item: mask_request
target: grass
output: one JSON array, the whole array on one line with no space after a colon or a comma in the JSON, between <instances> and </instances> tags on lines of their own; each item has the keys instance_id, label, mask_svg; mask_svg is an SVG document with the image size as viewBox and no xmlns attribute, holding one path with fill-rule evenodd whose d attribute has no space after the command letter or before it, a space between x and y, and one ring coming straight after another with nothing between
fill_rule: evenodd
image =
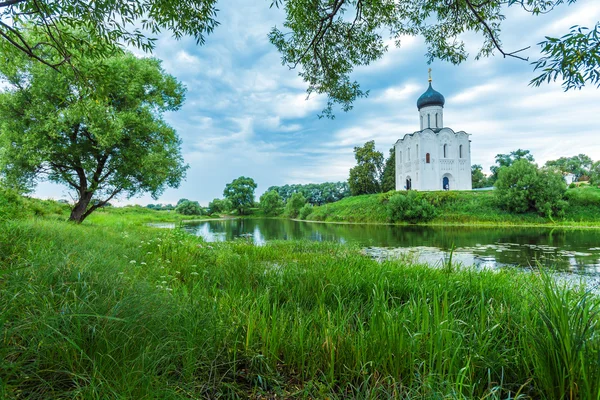
<instances>
[{"instance_id":1,"label":"grass","mask_svg":"<svg viewBox=\"0 0 600 400\"><path fill-rule=\"evenodd\" d=\"M274 242L258 247L244 240L210 244L176 230L166 231L105 220L106 225L91 222L78 226L63 222L31 219L0 222L0 397L37 399L58 398L104 399L265 398L407 398L438 399L499 398L597 399L600 395L600 338L597 331L599 299L587 293L562 287L542 273L526 274L507 269L495 272L449 267L438 269L397 261L375 262L352 247L330 243Z\"/></svg>"},{"instance_id":2,"label":"grass","mask_svg":"<svg viewBox=\"0 0 600 400\"><path fill-rule=\"evenodd\" d=\"M593 187L583 187L568 190L566 196L569 205L566 210L566 216L561 219L550 219L542 217L535 213L515 214L503 210L497 205L493 191L482 191L423 192L422 195L437 209L437 217L427 224L486 225L544 225L589 226L600 227L600 189ZM312 213L308 215L307 220L335 222L376 223L389 223L386 207L389 197L396 192L348 197L337 202L314 208Z\"/></svg>"}]
</instances>

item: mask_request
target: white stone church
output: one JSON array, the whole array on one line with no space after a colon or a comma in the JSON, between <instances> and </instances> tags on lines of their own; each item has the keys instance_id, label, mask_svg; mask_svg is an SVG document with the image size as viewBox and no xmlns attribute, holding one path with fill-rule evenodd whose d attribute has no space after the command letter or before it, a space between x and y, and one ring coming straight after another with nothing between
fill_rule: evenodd
<instances>
[{"instance_id":1,"label":"white stone church","mask_svg":"<svg viewBox=\"0 0 600 400\"><path fill-rule=\"evenodd\" d=\"M423 191L446 190L472 190L471 173L471 156L469 135L463 131L456 132L443 125L443 109L445 102L444 96L432 88L430 75L429 80L429 89L418 98L417 105L420 116L420 130L411 134L407 134L395 143L396 167L396 190L418 190Z\"/></svg>"}]
</instances>

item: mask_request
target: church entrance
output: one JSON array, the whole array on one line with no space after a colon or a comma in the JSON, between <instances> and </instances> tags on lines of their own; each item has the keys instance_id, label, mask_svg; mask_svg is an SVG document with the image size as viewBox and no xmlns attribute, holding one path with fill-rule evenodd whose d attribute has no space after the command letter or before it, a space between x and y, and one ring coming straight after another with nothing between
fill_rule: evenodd
<instances>
[{"instance_id":1,"label":"church entrance","mask_svg":"<svg viewBox=\"0 0 600 400\"><path fill-rule=\"evenodd\" d=\"M449 190L450 188L449 182L449 178L446 176L444 177L443 178L443 190Z\"/></svg>"},{"instance_id":2,"label":"church entrance","mask_svg":"<svg viewBox=\"0 0 600 400\"><path fill-rule=\"evenodd\" d=\"M411 190L412 186L412 182L411 178L407 178L406 181L406 190Z\"/></svg>"}]
</instances>

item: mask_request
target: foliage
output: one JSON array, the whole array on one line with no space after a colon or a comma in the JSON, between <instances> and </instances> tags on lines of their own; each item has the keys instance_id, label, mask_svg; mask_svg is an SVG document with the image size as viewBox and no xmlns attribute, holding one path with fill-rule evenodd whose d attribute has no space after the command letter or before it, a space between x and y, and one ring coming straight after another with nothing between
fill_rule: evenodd
<instances>
[{"instance_id":1,"label":"foliage","mask_svg":"<svg viewBox=\"0 0 600 400\"><path fill-rule=\"evenodd\" d=\"M202 211L203 211L201 207L197 201L193 201L182 199L185 201L180 201L175 209L176 212L183 215L202 215Z\"/></svg>"},{"instance_id":2,"label":"foliage","mask_svg":"<svg viewBox=\"0 0 600 400\"><path fill-rule=\"evenodd\" d=\"M178 206L182 203L186 202L190 201L189 200L185 198L182 198L178 200L176 204Z\"/></svg>"},{"instance_id":3,"label":"foliage","mask_svg":"<svg viewBox=\"0 0 600 400\"><path fill-rule=\"evenodd\" d=\"M146 205L147 208L157 210L174 210L175 208L176 207L171 204L160 204L162 203L155 204L149 203L151 204Z\"/></svg>"},{"instance_id":4,"label":"foliage","mask_svg":"<svg viewBox=\"0 0 600 400\"><path fill-rule=\"evenodd\" d=\"M291 218L296 218L298 215L302 207L306 204L306 200L304 196L300 193L293 193L286 203L285 210L287 216Z\"/></svg>"},{"instance_id":5,"label":"foliage","mask_svg":"<svg viewBox=\"0 0 600 400\"><path fill-rule=\"evenodd\" d=\"M487 177L483 174L482 170L482 166L478 164L475 164L471 166L471 170L472 188L474 189L479 188L483 188L488 186L488 181Z\"/></svg>"},{"instance_id":6,"label":"foliage","mask_svg":"<svg viewBox=\"0 0 600 400\"><path fill-rule=\"evenodd\" d=\"M522 213L530 211L535 211L546 217L563 216L567 203L563 200L566 189L566 184L561 174L555 171L546 169L539 169L536 165L525 159L515 161L511 166L500 168L498 175L498 179L495 184L498 201L499 205L511 212Z\"/></svg>"},{"instance_id":7,"label":"foliage","mask_svg":"<svg viewBox=\"0 0 600 400\"><path fill-rule=\"evenodd\" d=\"M310 204L306 203L299 211L298 216L299 219L304 220L312 213L314 207Z\"/></svg>"},{"instance_id":8,"label":"foliage","mask_svg":"<svg viewBox=\"0 0 600 400\"><path fill-rule=\"evenodd\" d=\"M539 43L542 53L546 55L535 62L535 69L543 71L540 75L532 80L531 84L538 86L545 82L555 81L560 77L563 81L562 85L567 90L575 88L580 89L587 83L600 87L600 21L591 29L586 27L576 26L571 27L571 32L559 38L549 37Z\"/></svg>"},{"instance_id":9,"label":"foliage","mask_svg":"<svg viewBox=\"0 0 600 400\"><path fill-rule=\"evenodd\" d=\"M141 30L155 35L165 29L170 30L175 38L179 39L184 35L193 35L198 43L203 43L205 35L211 32L218 25L214 18L216 14L216 0L191 0L180 3L176 3L153 0L137 0L129 1L109 0L92 2L81 0L62 1L40 0L33 1L21 0L0 2L0 18L3 22L0 31L4 46L10 46L47 65L57 68L65 63L76 64L82 58L100 58L111 57L125 45L136 47L149 52L154 48L154 40ZM36 32L36 37L30 37L26 33L32 30Z\"/></svg>"},{"instance_id":10,"label":"foliage","mask_svg":"<svg viewBox=\"0 0 600 400\"><path fill-rule=\"evenodd\" d=\"M592 166L590 170L590 183L594 185L600 185L600 161L597 161L592 164Z\"/></svg>"},{"instance_id":11,"label":"foliage","mask_svg":"<svg viewBox=\"0 0 600 400\"><path fill-rule=\"evenodd\" d=\"M161 118L164 112L178 110L183 102L185 89L175 78L165 73L158 60L137 57L130 53L119 53L102 61L88 60L80 65L89 85L93 86L95 92L93 96L79 90L73 82L76 78L74 70L65 70L60 73L30 59L19 53L14 56L3 52L0 57L12 57L13 63L0 63L0 74L7 82L8 86L0 95L0 145L3 151L0 161L1 171L9 185L32 187L40 178L67 185L77 199L69 219L80 223L95 210L117 196L131 197L148 191L155 199L168 187L177 187L185 175L186 168L180 149L180 140L175 131Z\"/></svg>"},{"instance_id":12,"label":"foliage","mask_svg":"<svg viewBox=\"0 0 600 400\"><path fill-rule=\"evenodd\" d=\"M383 154L375 149L375 141L367 141L363 147L354 147L354 152L357 165L350 169L349 180L348 180L350 191L353 196L365 194L370 194L377 193L381 191L380 177L382 173L383 163Z\"/></svg>"},{"instance_id":13,"label":"foliage","mask_svg":"<svg viewBox=\"0 0 600 400\"><path fill-rule=\"evenodd\" d=\"M556 160L550 160L546 162L545 166L548 167L556 168L560 171L565 174L572 174L575 176L575 180L579 180L581 177L590 175L590 171L593 163L591 158L584 154L580 154L575 156L569 157L562 157Z\"/></svg>"},{"instance_id":14,"label":"foliage","mask_svg":"<svg viewBox=\"0 0 600 400\"><path fill-rule=\"evenodd\" d=\"M260 198L260 207L263 211L266 216L271 216L279 214L281 209L284 205L283 201L280 195L275 190L271 190L264 193Z\"/></svg>"},{"instance_id":15,"label":"foliage","mask_svg":"<svg viewBox=\"0 0 600 400\"><path fill-rule=\"evenodd\" d=\"M381 177L381 191L386 192L391 191L396 189L395 174L396 176L395 165L395 145L389 151L389 155L385 162L383 170Z\"/></svg>"},{"instance_id":16,"label":"foliage","mask_svg":"<svg viewBox=\"0 0 600 400\"><path fill-rule=\"evenodd\" d=\"M573 388L579 399L594 399L600 389L599 342L597 330L584 328L598 325L598 298L590 295L579 303L582 294L508 267L493 271L456 268L453 272L394 260L378 262L343 244L284 241L257 246L241 241L209 244L177 230L159 231L144 227L92 226L43 221L13 221L0 225L2 340L0 348L0 393L6 398L240 398L431 398L433 394L441 398L561 398L558 388ZM97 218L106 211L99 211L90 218Z\"/></svg>"},{"instance_id":17,"label":"foliage","mask_svg":"<svg viewBox=\"0 0 600 400\"><path fill-rule=\"evenodd\" d=\"M229 211L231 208L231 203L226 199L220 199L216 198L212 200L214 201L209 202L208 207L209 213L212 214L217 214Z\"/></svg>"},{"instance_id":18,"label":"foliage","mask_svg":"<svg viewBox=\"0 0 600 400\"><path fill-rule=\"evenodd\" d=\"M408 191L405 193L396 193L390 197L387 206L388 217L391 222L407 222L412 223L427 222L436 217L436 210L421 194L415 191Z\"/></svg>"},{"instance_id":19,"label":"foliage","mask_svg":"<svg viewBox=\"0 0 600 400\"><path fill-rule=\"evenodd\" d=\"M327 182L319 184L296 184L280 186L275 186L269 187L267 191L275 190L281 197L285 203L291 197L293 193L299 192L306 198L307 202L313 205L320 205L333 202L338 201L350 195L349 187L347 182Z\"/></svg>"},{"instance_id":20,"label":"foliage","mask_svg":"<svg viewBox=\"0 0 600 400\"><path fill-rule=\"evenodd\" d=\"M492 173L488 180L488 185L494 185L498 177L498 173L501 168L511 166L514 162L519 160L524 159L530 162L534 161L533 155L527 150L519 149L508 154L497 154L495 158L495 162L497 165L490 166L490 170Z\"/></svg>"},{"instance_id":21,"label":"foliage","mask_svg":"<svg viewBox=\"0 0 600 400\"><path fill-rule=\"evenodd\" d=\"M257 186L257 185L252 178L241 176L225 186L223 194L226 199L230 202L232 209L237 211L241 215L246 214L254 204L254 192Z\"/></svg>"},{"instance_id":22,"label":"foliage","mask_svg":"<svg viewBox=\"0 0 600 400\"><path fill-rule=\"evenodd\" d=\"M525 12L535 15L548 13L564 0L541 1L537 0L493 0L482 2L470 0L452 0L445 2L434 0L376 0L372 1L358 0L272 0L273 5L285 7L286 19L282 29L273 28L269 36L270 40L282 54L282 62L292 68L301 67L299 74L308 85L308 94L328 94L328 103L322 114L331 118L333 105L339 104L345 112L351 109L355 100L368 94L350 76L356 66L367 65L381 58L388 48L388 42L382 33L387 31L398 47L406 36L421 36L426 43L428 61L439 60L460 64L468 58L468 52L462 38L470 32L478 33L483 39L474 59L490 56L497 52L503 56L529 60L522 52L530 48L505 50L501 43L501 25L506 16L506 6L519 7ZM530 82L535 85L561 77L566 89L580 87L586 82L597 85L600 81L598 36L599 28L598 24L594 29L574 27L571 33L559 39L547 37L545 41L539 43L543 57L534 62L535 69L541 70L541 74ZM571 4L577 0L566 0Z\"/></svg>"}]
</instances>

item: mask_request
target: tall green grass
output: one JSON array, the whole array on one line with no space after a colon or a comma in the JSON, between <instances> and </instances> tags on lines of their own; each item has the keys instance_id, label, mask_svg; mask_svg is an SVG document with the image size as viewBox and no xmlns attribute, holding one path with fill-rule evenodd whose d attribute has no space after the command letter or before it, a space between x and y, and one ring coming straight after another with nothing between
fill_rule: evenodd
<instances>
[{"instance_id":1,"label":"tall green grass","mask_svg":"<svg viewBox=\"0 0 600 400\"><path fill-rule=\"evenodd\" d=\"M351 247L329 243L277 242L257 247L246 241L208 244L178 231L158 231L135 226L108 227L33 220L0 224L0 397L42 399L53 398L273 398L453 398L598 398L600 394L600 338L598 334L598 297L557 285L537 273L527 274L511 270L489 271L455 268L437 269L391 261L377 263Z\"/></svg>"}]
</instances>

